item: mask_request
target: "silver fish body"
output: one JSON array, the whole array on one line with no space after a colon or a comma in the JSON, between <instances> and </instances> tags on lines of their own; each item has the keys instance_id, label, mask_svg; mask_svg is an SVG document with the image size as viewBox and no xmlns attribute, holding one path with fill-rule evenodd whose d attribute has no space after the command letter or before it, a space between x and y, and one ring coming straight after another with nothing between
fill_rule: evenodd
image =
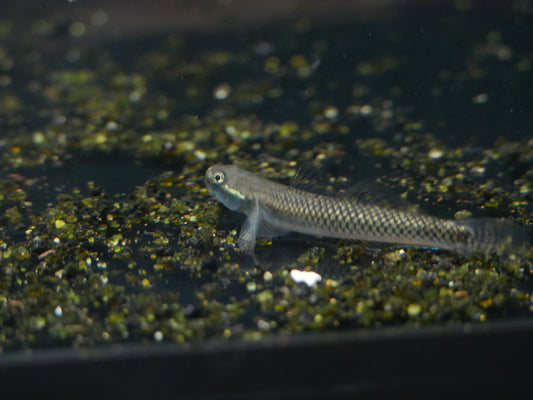
<instances>
[{"instance_id":1,"label":"silver fish body","mask_svg":"<svg viewBox=\"0 0 533 400\"><path fill-rule=\"evenodd\" d=\"M516 229L508 223L495 219L475 219L460 221L445 219L399 210L370 205L350 199L333 197L309 192L277 183L257 176L235 165L214 165L206 171L206 185L209 192L215 196L217 200L232 210L246 214L247 218L241 230L238 245L248 251L253 251L257 237L277 237L292 231L329 237L444 249L455 251L461 253L479 252L488 253L502 248L506 241L517 240Z\"/></svg>"}]
</instances>

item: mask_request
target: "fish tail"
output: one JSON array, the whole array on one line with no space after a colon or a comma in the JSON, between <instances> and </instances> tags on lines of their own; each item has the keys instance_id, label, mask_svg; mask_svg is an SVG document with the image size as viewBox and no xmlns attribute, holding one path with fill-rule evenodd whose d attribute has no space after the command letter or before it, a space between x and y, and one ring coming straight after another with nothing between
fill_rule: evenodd
<instances>
[{"instance_id":1,"label":"fish tail","mask_svg":"<svg viewBox=\"0 0 533 400\"><path fill-rule=\"evenodd\" d=\"M504 220L491 218L482 218L460 221L456 222L465 228L468 233L466 240L458 245L457 251L464 253L478 252L487 254L492 253L512 253L531 245L531 239L529 234L522 228L512 222Z\"/></svg>"}]
</instances>

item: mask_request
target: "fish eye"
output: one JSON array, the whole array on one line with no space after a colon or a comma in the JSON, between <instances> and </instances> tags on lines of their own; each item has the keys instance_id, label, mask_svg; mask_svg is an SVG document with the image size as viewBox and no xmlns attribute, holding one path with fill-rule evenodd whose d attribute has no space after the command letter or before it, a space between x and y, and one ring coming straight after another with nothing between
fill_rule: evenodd
<instances>
[{"instance_id":1,"label":"fish eye","mask_svg":"<svg viewBox=\"0 0 533 400\"><path fill-rule=\"evenodd\" d=\"M225 178L223 173L221 172L217 172L214 176L213 178L215 183L218 184L222 184L224 182L224 178Z\"/></svg>"}]
</instances>

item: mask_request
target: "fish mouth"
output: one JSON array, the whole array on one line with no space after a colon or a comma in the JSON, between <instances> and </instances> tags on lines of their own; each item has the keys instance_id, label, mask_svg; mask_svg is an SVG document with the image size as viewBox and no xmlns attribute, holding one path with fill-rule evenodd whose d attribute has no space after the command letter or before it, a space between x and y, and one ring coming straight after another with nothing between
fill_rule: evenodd
<instances>
[{"instance_id":1,"label":"fish mouth","mask_svg":"<svg viewBox=\"0 0 533 400\"><path fill-rule=\"evenodd\" d=\"M215 190L214 189L212 185L206 180L206 187L208 191L211 195L216 196Z\"/></svg>"}]
</instances>

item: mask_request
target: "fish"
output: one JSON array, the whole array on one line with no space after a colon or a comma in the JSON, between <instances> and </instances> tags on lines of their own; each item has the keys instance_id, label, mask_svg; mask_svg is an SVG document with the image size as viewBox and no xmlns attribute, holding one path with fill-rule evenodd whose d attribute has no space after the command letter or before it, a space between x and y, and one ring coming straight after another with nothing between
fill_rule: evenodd
<instances>
[{"instance_id":1,"label":"fish","mask_svg":"<svg viewBox=\"0 0 533 400\"><path fill-rule=\"evenodd\" d=\"M246 219L241 229L237 243L240 248L247 252L253 253L258 238L274 238L293 232L325 237L382 243L405 246L447 250L466 255L474 252L488 254L515 248L525 242L525 233L511 222L496 218L475 218L463 220L446 219L415 212L369 204L347 197L326 195L289 186L258 176L236 165L217 165L212 166L206 171L205 180L208 192L229 209L246 215Z\"/></svg>"}]
</instances>

